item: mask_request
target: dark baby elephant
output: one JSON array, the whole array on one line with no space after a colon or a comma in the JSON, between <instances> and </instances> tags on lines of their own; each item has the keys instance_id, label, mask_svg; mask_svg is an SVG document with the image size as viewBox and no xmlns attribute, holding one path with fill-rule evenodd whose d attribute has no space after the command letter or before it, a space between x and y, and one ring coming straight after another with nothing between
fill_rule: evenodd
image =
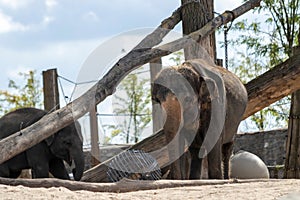
<instances>
[{"instance_id":1,"label":"dark baby elephant","mask_svg":"<svg viewBox=\"0 0 300 200\"><path fill-rule=\"evenodd\" d=\"M70 166L74 160L75 166L73 170L74 179L78 181L81 179L84 169L84 158L82 146L82 136L80 130L80 126L78 122L75 122L59 131L41 142L5 162L0 165L0 176L2 177L17 178L23 169L31 169L32 174L32 178L45 178L49 177L49 171L55 178L66 179L70 179L70 178L66 169L63 161L66 161ZM4 115L0 120L0 139L4 138L20 130L29 126L37 121L47 114L46 111L34 108L22 108Z\"/></svg>"},{"instance_id":2,"label":"dark baby elephant","mask_svg":"<svg viewBox=\"0 0 300 200\"><path fill-rule=\"evenodd\" d=\"M163 129L166 135L166 139L169 143L168 147L169 157L172 161L169 167L170 169L169 178L174 179L199 179L201 175L202 159L207 153L208 169L208 177L212 179L217 179L228 178L229 163L229 159L232 152L234 136L241 120L247 104L247 93L245 87L235 75L222 67L215 66L211 66L202 60L197 59L186 62L179 66L163 69L158 75L154 81L152 89L152 97L154 101L158 102L165 111L166 115L166 120Z\"/></svg>"}]
</instances>

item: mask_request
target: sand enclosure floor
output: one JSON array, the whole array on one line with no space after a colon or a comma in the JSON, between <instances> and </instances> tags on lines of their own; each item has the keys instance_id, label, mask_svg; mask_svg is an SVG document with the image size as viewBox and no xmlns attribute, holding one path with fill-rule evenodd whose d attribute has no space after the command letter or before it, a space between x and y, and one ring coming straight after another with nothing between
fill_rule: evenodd
<instances>
[{"instance_id":1,"label":"sand enclosure floor","mask_svg":"<svg viewBox=\"0 0 300 200\"><path fill-rule=\"evenodd\" d=\"M151 190L143 190L131 192L118 193L106 192L94 192L82 190L72 191L64 187L38 188L31 188L23 186L16 186L0 185L0 200L15 200L50 199L56 200L59 199L63 200L68 199L88 200L97 199L131 199L141 199L145 200L150 199L176 199L180 200L187 199L203 199L207 200L232 199L266 200L281 199L300 199L300 180L290 179L285 179L281 180L275 180L251 182L223 184L181 187L168 188Z\"/></svg>"}]
</instances>

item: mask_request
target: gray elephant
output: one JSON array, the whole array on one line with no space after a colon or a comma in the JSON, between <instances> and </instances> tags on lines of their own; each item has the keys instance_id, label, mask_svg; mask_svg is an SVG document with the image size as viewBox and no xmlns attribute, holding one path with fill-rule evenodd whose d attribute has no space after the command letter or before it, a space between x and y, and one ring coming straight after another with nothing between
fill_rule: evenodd
<instances>
[{"instance_id":1,"label":"gray elephant","mask_svg":"<svg viewBox=\"0 0 300 200\"><path fill-rule=\"evenodd\" d=\"M70 178L66 169L63 161L65 161L71 166L73 159L75 163L75 167L73 170L74 179L78 181L81 179L84 169L84 158L82 146L82 138L80 130L80 126L78 122L75 122L59 131L41 142L5 162L0 165L0 177L17 178L23 169L32 169L32 178L49 178L49 171L55 178L66 179L70 179ZM25 128L36 122L48 113L46 111L34 108L22 108L4 115L0 120L0 139L7 137L12 134Z\"/></svg>"},{"instance_id":2,"label":"gray elephant","mask_svg":"<svg viewBox=\"0 0 300 200\"><path fill-rule=\"evenodd\" d=\"M163 69L154 80L152 91L152 96L153 100L159 103L165 111L166 115L166 120L163 129L166 135L166 139L169 143L168 148L169 158L174 157L175 152L182 152L180 157L170 165L169 179L200 179L202 164L203 152L207 151L208 171L208 177L212 179L217 179L228 178L229 164L229 159L232 152L233 141L247 104L247 93L245 87L235 75L222 67L212 66L200 59L197 59L186 62L179 66L167 68ZM220 108L214 111L218 113L217 114L212 111L213 107ZM216 121L221 122L219 126ZM224 112L222 117L222 107ZM175 145L171 145L172 140ZM217 117L213 118L214 113ZM209 145L213 147L208 148ZM222 169L222 162L224 168Z\"/></svg>"}]
</instances>

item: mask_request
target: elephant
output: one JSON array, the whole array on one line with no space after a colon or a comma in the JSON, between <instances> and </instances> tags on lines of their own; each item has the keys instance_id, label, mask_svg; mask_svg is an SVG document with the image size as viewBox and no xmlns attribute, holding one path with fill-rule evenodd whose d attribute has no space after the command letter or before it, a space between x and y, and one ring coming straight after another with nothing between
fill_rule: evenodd
<instances>
[{"instance_id":1,"label":"elephant","mask_svg":"<svg viewBox=\"0 0 300 200\"><path fill-rule=\"evenodd\" d=\"M71 166L73 160L75 164L75 168L71 171L73 172L74 180L78 181L81 179L84 169L84 160L82 136L79 123L76 120L75 122L58 131L56 133L30 148L1 164L0 165L0 177L13 178L17 178L23 169L31 169L32 178L49 178L49 171L55 178L64 179L70 179L63 160ZM21 108L6 114L0 118L0 140L31 125L39 120L48 113L47 111L35 108Z\"/></svg>"},{"instance_id":2,"label":"elephant","mask_svg":"<svg viewBox=\"0 0 300 200\"><path fill-rule=\"evenodd\" d=\"M181 65L162 69L155 78L152 87L152 97L153 101L159 103L165 112L165 122L163 128L167 141L176 145L168 145L169 158L174 158L174 152L180 153L179 157L174 159L175 161L169 165L170 169L169 178L174 179L200 179L201 175L202 161L207 153L208 171L208 178L213 179L228 179L229 165L229 160L232 153L234 137L236 133L246 107L248 99L246 90L242 82L232 73L222 67L209 64L202 59L193 59L185 62Z\"/></svg>"},{"instance_id":3,"label":"elephant","mask_svg":"<svg viewBox=\"0 0 300 200\"><path fill-rule=\"evenodd\" d=\"M234 155L230 158L230 165L229 176L230 178L249 179L259 179L261 178L268 179L270 178L269 171L266 165L265 164L259 157L252 153L245 151L240 150Z\"/></svg>"}]
</instances>

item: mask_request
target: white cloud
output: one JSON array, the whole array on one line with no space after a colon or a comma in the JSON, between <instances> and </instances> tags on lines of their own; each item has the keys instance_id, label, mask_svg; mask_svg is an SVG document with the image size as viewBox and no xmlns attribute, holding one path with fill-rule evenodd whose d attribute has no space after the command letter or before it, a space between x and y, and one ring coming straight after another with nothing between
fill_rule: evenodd
<instances>
[{"instance_id":1,"label":"white cloud","mask_svg":"<svg viewBox=\"0 0 300 200\"><path fill-rule=\"evenodd\" d=\"M46 26L53 21L54 21L55 18L51 16L44 16L43 18L42 25Z\"/></svg>"},{"instance_id":2,"label":"white cloud","mask_svg":"<svg viewBox=\"0 0 300 200\"><path fill-rule=\"evenodd\" d=\"M59 3L55 0L45 0L45 4L47 8L47 9L51 9L57 5Z\"/></svg>"},{"instance_id":3,"label":"white cloud","mask_svg":"<svg viewBox=\"0 0 300 200\"><path fill-rule=\"evenodd\" d=\"M29 28L20 23L16 22L15 23L11 17L4 14L0 12L0 33L5 33L15 31L24 31L28 29Z\"/></svg>"},{"instance_id":4,"label":"white cloud","mask_svg":"<svg viewBox=\"0 0 300 200\"><path fill-rule=\"evenodd\" d=\"M6 73L7 77L12 80L18 80L22 79L22 76L18 75L21 73L27 73L32 70L34 69L28 67L22 66L21 65L17 67L9 70Z\"/></svg>"},{"instance_id":5,"label":"white cloud","mask_svg":"<svg viewBox=\"0 0 300 200\"><path fill-rule=\"evenodd\" d=\"M23 7L26 6L32 2L32 0L0 0L0 4L8 8L14 9L18 9Z\"/></svg>"}]
</instances>

